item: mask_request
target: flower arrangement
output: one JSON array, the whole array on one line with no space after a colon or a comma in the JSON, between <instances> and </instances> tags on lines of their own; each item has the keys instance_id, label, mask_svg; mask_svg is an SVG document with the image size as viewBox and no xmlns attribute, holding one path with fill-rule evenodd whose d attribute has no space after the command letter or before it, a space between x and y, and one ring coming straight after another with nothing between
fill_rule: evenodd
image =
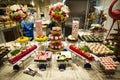
<instances>
[{"instance_id":1,"label":"flower arrangement","mask_svg":"<svg viewBox=\"0 0 120 80\"><path fill-rule=\"evenodd\" d=\"M11 19L16 22L17 22L20 32L21 37L20 37L16 40L21 43L25 43L28 42L28 37L23 36L23 34L22 29L20 24L23 19L27 18L28 14L28 10L27 5L23 6L24 5L20 5L16 4L18 5L13 5L6 7L6 14L9 15L10 19Z\"/></svg>"},{"instance_id":2,"label":"flower arrangement","mask_svg":"<svg viewBox=\"0 0 120 80\"><path fill-rule=\"evenodd\" d=\"M50 7L49 14L52 21L57 22L65 22L66 20L69 16L68 13L69 15L69 10L68 6L67 6L60 2L59 2L51 6Z\"/></svg>"},{"instance_id":3,"label":"flower arrangement","mask_svg":"<svg viewBox=\"0 0 120 80\"><path fill-rule=\"evenodd\" d=\"M17 22L18 20L19 22L26 18L28 14L28 10L27 5L23 6L24 5L20 5L16 4L18 5L14 5L6 7L6 14L8 14L11 19Z\"/></svg>"}]
</instances>

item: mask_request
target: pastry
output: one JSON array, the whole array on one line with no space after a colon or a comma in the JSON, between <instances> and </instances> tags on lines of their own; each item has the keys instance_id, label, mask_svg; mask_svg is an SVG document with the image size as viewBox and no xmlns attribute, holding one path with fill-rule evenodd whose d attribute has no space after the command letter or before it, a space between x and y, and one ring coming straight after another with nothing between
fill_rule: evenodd
<instances>
[{"instance_id":1,"label":"pastry","mask_svg":"<svg viewBox=\"0 0 120 80\"><path fill-rule=\"evenodd\" d=\"M42 42L47 40L47 37L45 36L39 36L35 37L35 40L39 42Z\"/></svg>"},{"instance_id":2,"label":"pastry","mask_svg":"<svg viewBox=\"0 0 120 80\"><path fill-rule=\"evenodd\" d=\"M71 35L70 34L67 38L68 41L76 41L79 40L75 38Z\"/></svg>"},{"instance_id":3,"label":"pastry","mask_svg":"<svg viewBox=\"0 0 120 80\"><path fill-rule=\"evenodd\" d=\"M20 37L16 40L21 43L25 43L28 42L29 38L24 36Z\"/></svg>"}]
</instances>

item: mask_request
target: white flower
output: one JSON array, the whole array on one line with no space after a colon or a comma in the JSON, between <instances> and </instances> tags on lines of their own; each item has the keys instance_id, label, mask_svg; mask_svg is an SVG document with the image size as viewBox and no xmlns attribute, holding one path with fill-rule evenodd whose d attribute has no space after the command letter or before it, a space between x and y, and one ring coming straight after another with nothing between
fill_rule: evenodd
<instances>
[{"instance_id":1,"label":"white flower","mask_svg":"<svg viewBox=\"0 0 120 80\"><path fill-rule=\"evenodd\" d=\"M60 9L66 13L69 13L69 10L67 6L64 6Z\"/></svg>"},{"instance_id":2,"label":"white flower","mask_svg":"<svg viewBox=\"0 0 120 80\"><path fill-rule=\"evenodd\" d=\"M10 6L10 8L12 11L16 11L21 8L20 7L19 5L12 5L14 6Z\"/></svg>"},{"instance_id":3,"label":"white flower","mask_svg":"<svg viewBox=\"0 0 120 80\"><path fill-rule=\"evenodd\" d=\"M28 11L27 5L26 4L23 8L24 13L25 12Z\"/></svg>"},{"instance_id":4,"label":"white flower","mask_svg":"<svg viewBox=\"0 0 120 80\"><path fill-rule=\"evenodd\" d=\"M22 5L13 5L11 6L6 8L6 12L10 17L12 19L15 21L20 21L26 18L27 16L28 9L26 4L25 6Z\"/></svg>"}]
</instances>

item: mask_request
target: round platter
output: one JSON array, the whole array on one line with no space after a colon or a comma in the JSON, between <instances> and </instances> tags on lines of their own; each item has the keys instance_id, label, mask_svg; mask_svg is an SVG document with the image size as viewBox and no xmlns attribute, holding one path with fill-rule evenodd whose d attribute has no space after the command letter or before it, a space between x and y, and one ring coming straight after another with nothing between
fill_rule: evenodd
<instances>
[{"instance_id":1,"label":"round platter","mask_svg":"<svg viewBox=\"0 0 120 80\"><path fill-rule=\"evenodd\" d=\"M67 38L67 41L74 42L78 41L78 39L74 40L72 40Z\"/></svg>"},{"instance_id":2,"label":"round platter","mask_svg":"<svg viewBox=\"0 0 120 80\"><path fill-rule=\"evenodd\" d=\"M75 38L71 35L70 34L67 38L67 41L74 42L78 41L78 38Z\"/></svg>"},{"instance_id":3,"label":"round platter","mask_svg":"<svg viewBox=\"0 0 120 80\"><path fill-rule=\"evenodd\" d=\"M51 30L50 32L53 34L58 34L62 33L62 30L58 31Z\"/></svg>"},{"instance_id":4,"label":"round platter","mask_svg":"<svg viewBox=\"0 0 120 80\"><path fill-rule=\"evenodd\" d=\"M29 39L28 37L22 36L23 37L19 37L17 40L18 42L23 43L27 43Z\"/></svg>"},{"instance_id":5,"label":"round platter","mask_svg":"<svg viewBox=\"0 0 120 80\"><path fill-rule=\"evenodd\" d=\"M53 48L48 47L48 51L49 50L53 52L58 52L64 50L64 47L61 48L57 50L51 49Z\"/></svg>"}]
</instances>

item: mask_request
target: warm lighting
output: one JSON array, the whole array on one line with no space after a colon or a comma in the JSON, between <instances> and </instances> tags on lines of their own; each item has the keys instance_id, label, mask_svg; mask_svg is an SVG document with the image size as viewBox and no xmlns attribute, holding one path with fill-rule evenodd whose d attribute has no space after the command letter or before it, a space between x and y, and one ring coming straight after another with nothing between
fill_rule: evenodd
<instances>
[{"instance_id":1,"label":"warm lighting","mask_svg":"<svg viewBox=\"0 0 120 80\"><path fill-rule=\"evenodd\" d=\"M67 1L65 0L61 1L64 3Z\"/></svg>"},{"instance_id":2,"label":"warm lighting","mask_svg":"<svg viewBox=\"0 0 120 80\"><path fill-rule=\"evenodd\" d=\"M35 4L33 0L31 2L32 7L33 6L35 5Z\"/></svg>"},{"instance_id":3,"label":"warm lighting","mask_svg":"<svg viewBox=\"0 0 120 80\"><path fill-rule=\"evenodd\" d=\"M40 0L43 2L44 2L44 0Z\"/></svg>"}]
</instances>

